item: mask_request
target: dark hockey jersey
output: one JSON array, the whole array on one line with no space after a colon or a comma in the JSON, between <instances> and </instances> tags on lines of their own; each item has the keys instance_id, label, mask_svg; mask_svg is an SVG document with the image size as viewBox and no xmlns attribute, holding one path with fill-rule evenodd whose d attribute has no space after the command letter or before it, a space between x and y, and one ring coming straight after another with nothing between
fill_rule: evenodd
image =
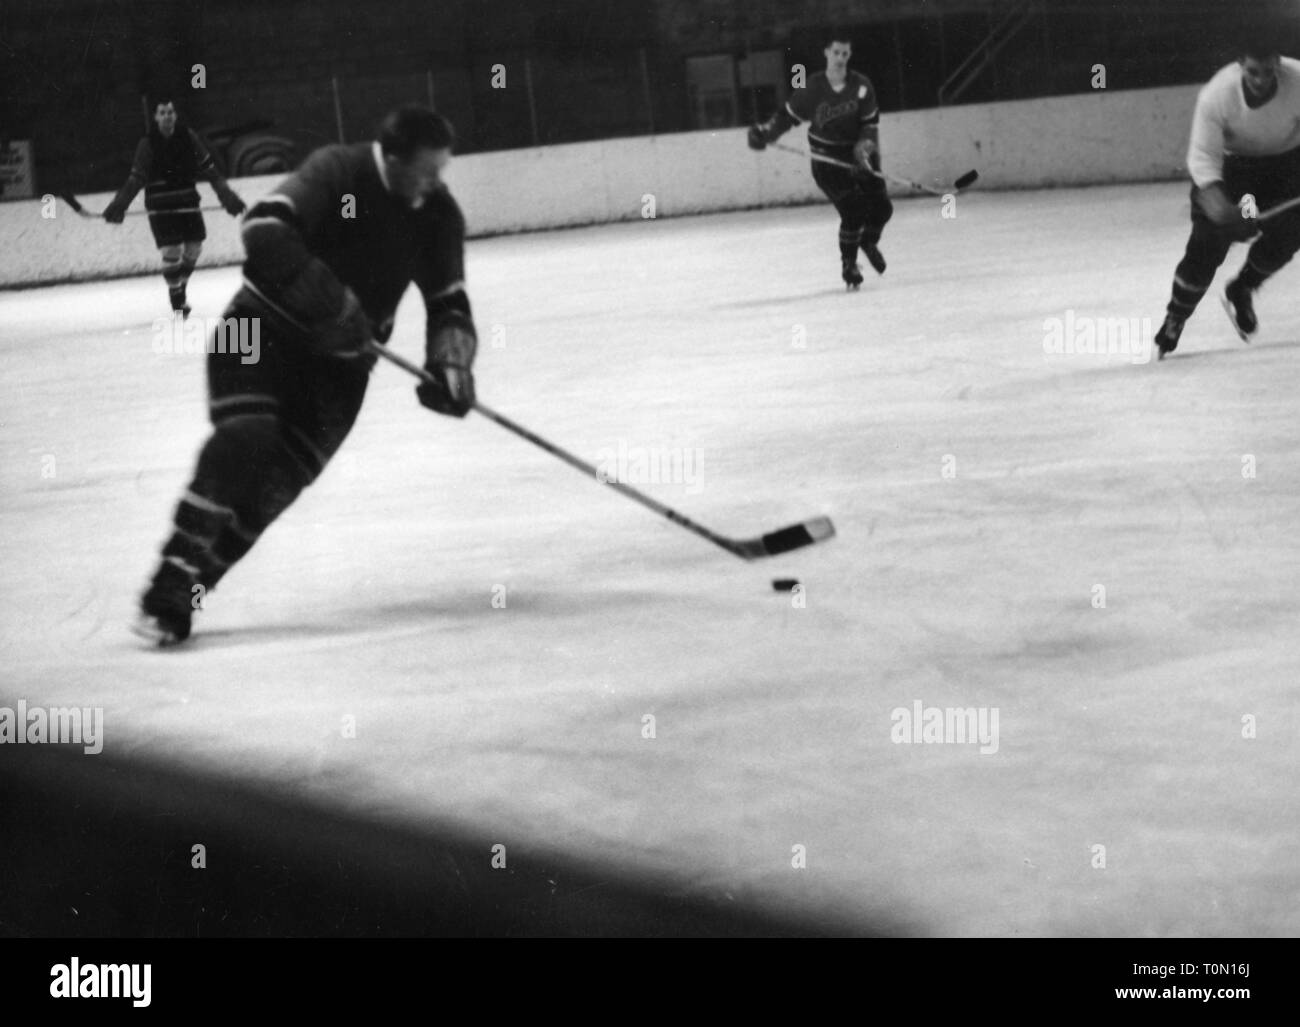
<instances>
[{"instance_id":1,"label":"dark hockey jersey","mask_svg":"<svg viewBox=\"0 0 1300 1027\"><path fill-rule=\"evenodd\" d=\"M151 212L198 208L200 201L195 182L201 177L213 183L220 190L225 184L206 146L192 129L178 123L171 137L164 136L155 128L138 144L127 180L115 199L126 207L143 186L145 193L145 208Z\"/></svg>"},{"instance_id":2,"label":"dark hockey jersey","mask_svg":"<svg viewBox=\"0 0 1300 1027\"><path fill-rule=\"evenodd\" d=\"M773 120L772 139L794 125L807 123L809 144L811 151L842 160L851 160L853 146L864 133L878 126L880 111L873 86L866 76L849 70L842 90L836 91L831 87L824 72L816 73L810 78L806 87L796 90Z\"/></svg>"},{"instance_id":3,"label":"dark hockey jersey","mask_svg":"<svg viewBox=\"0 0 1300 1027\"><path fill-rule=\"evenodd\" d=\"M403 295L412 280L422 292L430 322L451 308L470 314L464 290L464 219L458 204L444 187L415 208L387 190L379 171L378 143L327 146L312 153L301 167L249 211L243 226L248 258L244 266L246 287L240 299L289 317L303 327L336 307L340 284L351 288L383 339ZM282 296L314 259L323 262L336 282L325 287L316 310L294 309ZM261 232L267 226L293 230Z\"/></svg>"}]
</instances>

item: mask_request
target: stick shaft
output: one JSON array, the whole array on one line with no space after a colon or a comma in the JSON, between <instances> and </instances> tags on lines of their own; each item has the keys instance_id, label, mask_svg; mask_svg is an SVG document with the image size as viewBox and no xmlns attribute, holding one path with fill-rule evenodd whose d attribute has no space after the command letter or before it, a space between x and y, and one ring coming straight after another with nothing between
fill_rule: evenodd
<instances>
[{"instance_id":1,"label":"stick shaft","mask_svg":"<svg viewBox=\"0 0 1300 1027\"><path fill-rule=\"evenodd\" d=\"M1261 223L1300 205L1300 196L1298 196L1280 203L1259 215L1257 220Z\"/></svg>"},{"instance_id":2,"label":"stick shaft","mask_svg":"<svg viewBox=\"0 0 1300 1027\"><path fill-rule=\"evenodd\" d=\"M477 412L556 457L585 474L651 510L734 554L736 550L733 543L680 513L626 484L603 477L596 467L483 404L477 400L472 408ZM436 380L424 369L373 341L367 344L368 351L400 367L423 381L436 384Z\"/></svg>"},{"instance_id":3,"label":"stick shaft","mask_svg":"<svg viewBox=\"0 0 1300 1027\"><path fill-rule=\"evenodd\" d=\"M72 193L63 193L59 196L76 212L83 217L94 219L102 218L104 212L87 210ZM150 216L159 216L168 214L189 213L202 213L202 207L190 207L164 211L145 211Z\"/></svg>"},{"instance_id":4,"label":"stick shaft","mask_svg":"<svg viewBox=\"0 0 1300 1027\"><path fill-rule=\"evenodd\" d=\"M855 171L864 171L881 180L899 185L904 185L916 190L941 197L947 194L908 179L885 172L878 172L871 168L858 164L844 161L813 152L808 152L779 143L770 143L770 147L789 153L801 156L808 159Z\"/></svg>"}]
</instances>

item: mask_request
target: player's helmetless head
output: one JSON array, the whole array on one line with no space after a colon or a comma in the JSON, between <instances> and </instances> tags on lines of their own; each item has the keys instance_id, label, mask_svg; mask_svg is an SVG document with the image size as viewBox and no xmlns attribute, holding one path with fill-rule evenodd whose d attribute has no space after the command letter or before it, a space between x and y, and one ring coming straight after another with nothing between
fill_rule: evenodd
<instances>
[{"instance_id":1,"label":"player's helmetless head","mask_svg":"<svg viewBox=\"0 0 1300 1027\"><path fill-rule=\"evenodd\" d=\"M1276 85L1280 59L1277 53L1244 54L1240 59L1243 87L1251 95L1256 97L1268 95Z\"/></svg>"},{"instance_id":2,"label":"player's helmetless head","mask_svg":"<svg viewBox=\"0 0 1300 1027\"><path fill-rule=\"evenodd\" d=\"M380 132L380 145L390 188L393 193L415 206L420 205L424 199L442 188L442 172L450 161L455 139L454 129L446 118L426 108L409 105L390 113L385 119Z\"/></svg>"},{"instance_id":3,"label":"player's helmetless head","mask_svg":"<svg viewBox=\"0 0 1300 1027\"><path fill-rule=\"evenodd\" d=\"M160 100L155 104L153 118L163 136L170 137L175 129L178 115L173 101L169 100Z\"/></svg>"},{"instance_id":4,"label":"player's helmetless head","mask_svg":"<svg viewBox=\"0 0 1300 1027\"><path fill-rule=\"evenodd\" d=\"M852 55L852 44L844 37L830 39L824 51L827 64L827 72L837 77L846 72L848 63Z\"/></svg>"}]
</instances>

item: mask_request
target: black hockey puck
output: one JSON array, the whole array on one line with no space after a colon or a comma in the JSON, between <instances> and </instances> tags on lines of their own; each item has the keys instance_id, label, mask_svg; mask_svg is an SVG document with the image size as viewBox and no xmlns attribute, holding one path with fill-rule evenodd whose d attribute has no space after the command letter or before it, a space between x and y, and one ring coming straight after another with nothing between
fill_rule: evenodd
<instances>
[{"instance_id":1,"label":"black hockey puck","mask_svg":"<svg viewBox=\"0 0 1300 1027\"><path fill-rule=\"evenodd\" d=\"M796 579L774 579L772 583L773 589L779 591L790 591L797 587L801 583Z\"/></svg>"}]
</instances>

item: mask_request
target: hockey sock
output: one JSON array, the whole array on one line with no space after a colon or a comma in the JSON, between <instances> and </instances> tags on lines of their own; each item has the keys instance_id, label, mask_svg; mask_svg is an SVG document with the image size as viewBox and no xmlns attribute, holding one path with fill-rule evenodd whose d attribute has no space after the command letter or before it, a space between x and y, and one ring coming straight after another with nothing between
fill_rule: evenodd
<instances>
[{"instance_id":1,"label":"hockey sock","mask_svg":"<svg viewBox=\"0 0 1300 1027\"><path fill-rule=\"evenodd\" d=\"M180 278L182 293L195 268L202 249L202 243L197 241L187 241L183 246L180 261Z\"/></svg>"},{"instance_id":2,"label":"hockey sock","mask_svg":"<svg viewBox=\"0 0 1300 1027\"><path fill-rule=\"evenodd\" d=\"M1237 277L1237 282L1246 289L1253 292L1261 286L1273 272L1261 270L1256 263L1252 255L1247 260Z\"/></svg>"},{"instance_id":3,"label":"hockey sock","mask_svg":"<svg viewBox=\"0 0 1300 1027\"><path fill-rule=\"evenodd\" d=\"M172 310L181 310L185 303L185 281L188 276L183 270L182 246L178 245L170 245L159 248L163 266L163 276L168 287Z\"/></svg>"},{"instance_id":4,"label":"hockey sock","mask_svg":"<svg viewBox=\"0 0 1300 1027\"><path fill-rule=\"evenodd\" d=\"M231 418L219 423L200 454L194 480L177 507L172 535L163 548L163 558L190 573L195 581L211 588L233 564L247 554L265 529L293 502L312 477L285 443L276 418L263 415Z\"/></svg>"},{"instance_id":5,"label":"hockey sock","mask_svg":"<svg viewBox=\"0 0 1300 1027\"><path fill-rule=\"evenodd\" d=\"M1202 284L1197 284L1186 281L1175 273L1171 294L1171 298L1167 306L1167 314L1181 320L1185 320L1193 313L1209 286L1209 282Z\"/></svg>"},{"instance_id":6,"label":"hockey sock","mask_svg":"<svg viewBox=\"0 0 1300 1027\"><path fill-rule=\"evenodd\" d=\"M856 256L862 236L862 228L846 228L842 224L839 233L839 246L843 263L851 263L856 261Z\"/></svg>"}]
</instances>

